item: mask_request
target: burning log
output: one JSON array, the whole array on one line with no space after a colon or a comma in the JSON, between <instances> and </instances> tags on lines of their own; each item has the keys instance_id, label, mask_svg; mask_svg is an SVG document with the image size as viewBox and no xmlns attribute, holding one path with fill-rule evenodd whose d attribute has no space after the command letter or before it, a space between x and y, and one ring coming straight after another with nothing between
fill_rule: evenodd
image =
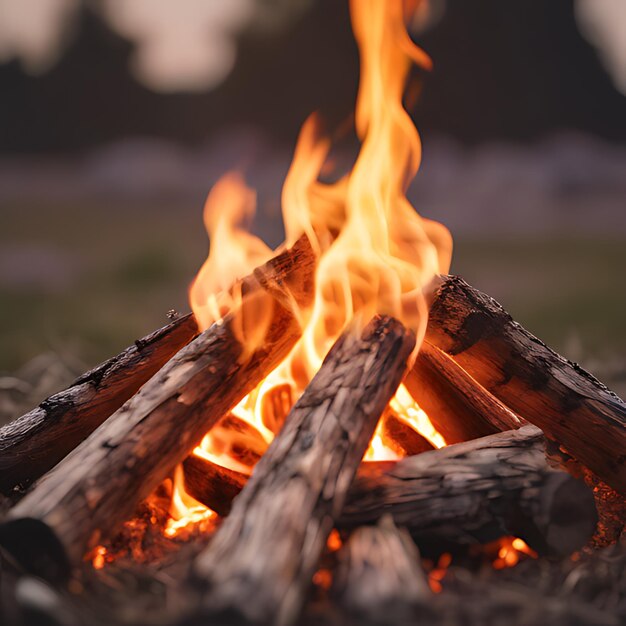
<instances>
[{"instance_id":1,"label":"burning log","mask_svg":"<svg viewBox=\"0 0 626 626\"><path fill-rule=\"evenodd\" d=\"M360 338L346 332L332 348L319 371L290 413L283 428L259 463L230 513L208 547L194 563L194 574L205 593L197 618L233 619L254 624L289 624L295 619L302 606L316 566L334 522L341 510L345 496L381 414L400 382L415 341L414 335L392 318L374 318Z\"/></svg>"},{"instance_id":2,"label":"burning log","mask_svg":"<svg viewBox=\"0 0 626 626\"><path fill-rule=\"evenodd\" d=\"M421 347L414 366L405 379L404 383L415 400L428 415L431 422L448 444L457 443L512 429L519 428L522 424L517 416L469 376L453 359L433 345L424 342Z\"/></svg>"},{"instance_id":3,"label":"burning log","mask_svg":"<svg viewBox=\"0 0 626 626\"><path fill-rule=\"evenodd\" d=\"M58 570L51 575L62 575L118 523L129 517L140 500L148 496L178 463L182 462L212 425L257 385L288 353L300 335L300 326L294 314L267 292L277 293L278 286L294 279L293 272L305 284L313 279L313 254L307 240L278 256L242 282L247 295L239 312L231 314L202 333L175 356L128 402L53 470L13 509L0 529L0 541L27 569L45 576L52 572L41 572L40 564L53 553ZM258 305L271 313L271 323L262 344L250 354L238 339L235 329L247 315L254 314Z\"/></svg>"},{"instance_id":4,"label":"burning log","mask_svg":"<svg viewBox=\"0 0 626 626\"><path fill-rule=\"evenodd\" d=\"M194 317L190 314L178 319L136 342L121 353L82 375L68 388L49 397L33 410L0 428L0 492L7 494L18 484L24 485L32 482L47 472L86 438L126 401L174 355L199 332Z\"/></svg>"},{"instance_id":5,"label":"burning log","mask_svg":"<svg viewBox=\"0 0 626 626\"><path fill-rule=\"evenodd\" d=\"M389 406L382 417L382 430L381 432L384 443L398 454L402 456L409 456L435 449L429 441L401 419Z\"/></svg>"},{"instance_id":6,"label":"burning log","mask_svg":"<svg viewBox=\"0 0 626 626\"><path fill-rule=\"evenodd\" d=\"M363 526L354 531L338 553L338 562L334 573L331 591L339 606L358 619L381 624L412 623L415 616L414 611L432 596L425 574L421 567L420 555L407 530L397 528L390 516L384 516L376 526Z\"/></svg>"},{"instance_id":7,"label":"burning log","mask_svg":"<svg viewBox=\"0 0 626 626\"><path fill-rule=\"evenodd\" d=\"M520 429L450 446L399 461L392 469L382 472L367 463L351 487L338 526L344 528L374 523L387 513L391 513L397 525L407 527L420 546L448 548L459 544L486 543L507 535L519 536L537 552L544 554L568 555L585 544L594 530L597 518L593 495L585 485L567 473L550 468L545 456L543 435L538 428L529 425Z\"/></svg>"},{"instance_id":8,"label":"burning log","mask_svg":"<svg viewBox=\"0 0 626 626\"><path fill-rule=\"evenodd\" d=\"M221 516L225 516L230 513L232 502L241 491L248 480L249 476L222 466L192 454L183 463L185 486L186 491L197 500L213 510Z\"/></svg>"},{"instance_id":9,"label":"burning log","mask_svg":"<svg viewBox=\"0 0 626 626\"><path fill-rule=\"evenodd\" d=\"M540 427L548 437L559 443L572 455L620 493L626 494L626 404L590 374L557 354L515 322L498 303L470 286L458 277L451 276L446 278L438 290L431 307L426 339L447 353L478 382L520 416Z\"/></svg>"}]
</instances>

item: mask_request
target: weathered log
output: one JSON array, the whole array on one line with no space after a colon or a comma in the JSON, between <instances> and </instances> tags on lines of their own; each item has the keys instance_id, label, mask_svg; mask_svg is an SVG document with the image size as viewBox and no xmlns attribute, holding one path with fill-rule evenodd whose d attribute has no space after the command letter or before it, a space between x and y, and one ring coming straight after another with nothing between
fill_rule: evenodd
<instances>
[{"instance_id":1,"label":"weathered log","mask_svg":"<svg viewBox=\"0 0 626 626\"><path fill-rule=\"evenodd\" d=\"M597 519L593 495L586 485L565 472L552 469L546 460L544 436L538 428L529 425L522 428L455 445L401 460L391 469L381 472L371 466L366 473L360 473L351 488L341 516L337 523L339 528L354 527L375 522L389 512L397 525L407 527L422 550L429 548L438 550L466 544L490 542L503 536L518 536L540 554L567 555L584 545L593 532Z\"/></svg>"},{"instance_id":2,"label":"weathered log","mask_svg":"<svg viewBox=\"0 0 626 626\"><path fill-rule=\"evenodd\" d=\"M337 565L334 571L331 593L338 605L354 617L369 624L388 624L413 623L417 617L416 609L427 602L432 595L426 576L421 566L420 554L415 544L405 529L398 529L390 516L384 516L376 526L362 526L352 533L337 555Z\"/></svg>"},{"instance_id":3,"label":"weathered log","mask_svg":"<svg viewBox=\"0 0 626 626\"><path fill-rule=\"evenodd\" d=\"M193 569L195 581L204 590L201 605L189 621L201 623L208 619L260 624L289 624L297 617L334 521L340 513L345 496L381 414L399 384L415 342L415 336L391 317L374 318L360 337L347 331L329 352L322 366L288 416L284 426L256 467L252 476L234 503L231 511L205 551L197 558Z\"/></svg>"},{"instance_id":4,"label":"weathered log","mask_svg":"<svg viewBox=\"0 0 626 626\"><path fill-rule=\"evenodd\" d=\"M244 280L246 297L241 308L202 333L167 363L140 391L54 469L19 503L9 512L8 519L0 528L0 543L13 552L26 568L43 575L38 566L46 556L54 552L59 576L69 571L69 565L76 563L120 522L129 517L140 500L148 496L178 463L182 462L211 426L248 393L286 356L300 335L300 327L296 315L284 307L253 278ZM271 273L281 277L295 273L305 281L312 278L314 260L310 245L293 247L264 266L263 273L272 280ZM246 318L255 315L260 305L272 319L261 346L251 351L241 344L236 335L246 324ZM27 528L29 532L27 540L19 541Z\"/></svg>"},{"instance_id":5,"label":"weathered log","mask_svg":"<svg viewBox=\"0 0 626 626\"><path fill-rule=\"evenodd\" d=\"M7 494L18 484L24 486L36 480L55 465L88 436L127 400L175 354L199 332L193 315L189 314L177 319L164 327L137 341L121 353L82 375L68 388L47 398L36 408L0 428L0 492Z\"/></svg>"},{"instance_id":6,"label":"weathered log","mask_svg":"<svg viewBox=\"0 0 626 626\"><path fill-rule=\"evenodd\" d=\"M421 347L414 366L407 376L404 382L412 396L429 417L430 421L449 445L520 427L522 423L516 415L468 375L453 359L433 345L425 341Z\"/></svg>"},{"instance_id":7,"label":"weathered log","mask_svg":"<svg viewBox=\"0 0 626 626\"><path fill-rule=\"evenodd\" d=\"M458 277L446 277L436 293L431 307L426 339L450 355L478 382L521 417L538 426L572 455L620 493L626 495L626 403L579 366L560 356L514 321L497 302L473 288Z\"/></svg>"}]
</instances>

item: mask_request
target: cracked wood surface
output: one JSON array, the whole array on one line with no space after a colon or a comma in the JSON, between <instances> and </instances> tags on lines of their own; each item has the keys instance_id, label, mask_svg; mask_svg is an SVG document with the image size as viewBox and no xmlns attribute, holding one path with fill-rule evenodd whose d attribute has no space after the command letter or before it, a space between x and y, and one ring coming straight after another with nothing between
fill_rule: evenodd
<instances>
[{"instance_id":1,"label":"cracked wood surface","mask_svg":"<svg viewBox=\"0 0 626 626\"><path fill-rule=\"evenodd\" d=\"M496 301L475 289L456 276L445 277L435 296L430 311L426 340L446 352L476 380L518 415L541 428L547 436L562 445L571 455L622 494L626 494L626 404L584 369L560 356L514 321Z\"/></svg>"},{"instance_id":2,"label":"cracked wood surface","mask_svg":"<svg viewBox=\"0 0 626 626\"><path fill-rule=\"evenodd\" d=\"M583 546L594 530L597 518L593 495L586 485L565 472L551 469L545 456L545 440L541 431L534 426L528 425L520 429L493 435L403 459L385 472L375 468L360 472L350 489L338 526L344 528L375 522L388 513L392 515L396 524L408 528L422 550L426 547L443 549L462 544L486 543L507 535L519 536L538 552L544 554L566 555Z\"/></svg>"},{"instance_id":3,"label":"cracked wood surface","mask_svg":"<svg viewBox=\"0 0 626 626\"><path fill-rule=\"evenodd\" d=\"M296 317L263 288L253 276L244 280L247 293L242 313L228 315L223 322L214 324L180 351L135 395L86 440L39 482L30 493L9 512L7 520L0 529L0 543L15 554L25 567L36 572L45 555L56 554L59 573L65 573L118 524L131 516L138 502L149 495L177 464L182 462L210 427L257 385L288 353L300 335L301 329ZM272 260L264 269L277 275L296 272L303 282L313 277L314 257L307 240ZM237 340L233 327L242 328L241 317L254 314L261 305L272 320L262 346L249 355ZM17 541L28 527L28 541Z\"/></svg>"},{"instance_id":4,"label":"cracked wood surface","mask_svg":"<svg viewBox=\"0 0 626 626\"><path fill-rule=\"evenodd\" d=\"M288 416L284 426L256 467L251 478L234 502L232 509L206 550L198 558L194 565L194 579L203 591L201 607L189 621L202 624L206 619L221 620L233 619L252 624L288 624L298 617L322 551L380 416L403 376L408 358L414 346L415 337L393 318L374 318L360 337L346 332L330 351L322 366Z\"/></svg>"}]
</instances>

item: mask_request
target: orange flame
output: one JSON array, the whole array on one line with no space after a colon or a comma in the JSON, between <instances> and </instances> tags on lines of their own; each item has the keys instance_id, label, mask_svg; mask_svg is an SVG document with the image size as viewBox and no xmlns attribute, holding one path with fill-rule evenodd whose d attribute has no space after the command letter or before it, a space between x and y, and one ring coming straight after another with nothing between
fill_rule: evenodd
<instances>
[{"instance_id":1,"label":"orange flame","mask_svg":"<svg viewBox=\"0 0 626 626\"><path fill-rule=\"evenodd\" d=\"M435 275L448 272L452 248L450 233L442 225L419 216L404 195L421 162L421 145L418 132L403 105L403 95L412 62L430 70L431 59L411 41L405 26L405 11L412 12L422 3L418 0L403 4L402 0L350 0L353 31L359 47L361 70L355 121L361 148L352 170L332 186L318 181L330 148L330 140L319 135L316 116L312 116L304 123L281 195L287 246L305 234L318 254L314 302L310 311L300 313L304 324L302 337L289 356L250 394L232 412L253 427L268 446L289 409L318 370L328 350L349 323L358 328L376 314L391 314L416 333L418 348L424 335L428 313L425 292ZM230 285L270 257L272 252L259 239L242 230L240 224L254 212L255 194L246 187L239 175L229 174L217 183L209 195L205 209L205 223L212 243L209 256L189 291L191 305L201 328L205 328L242 304L242 295ZM403 385L390 403L400 419L427 438L437 448L446 443ZM252 470L231 457L226 432L209 432L194 452L226 467L248 473ZM377 430L365 458L371 460L399 458L384 443ZM172 523L167 532L174 535L186 517L179 517L178 525ZM183 498L182 481L177 481L178 497ZM259 329L257 340L263 337L264 328Z\"/></svg>"}]
</instances>

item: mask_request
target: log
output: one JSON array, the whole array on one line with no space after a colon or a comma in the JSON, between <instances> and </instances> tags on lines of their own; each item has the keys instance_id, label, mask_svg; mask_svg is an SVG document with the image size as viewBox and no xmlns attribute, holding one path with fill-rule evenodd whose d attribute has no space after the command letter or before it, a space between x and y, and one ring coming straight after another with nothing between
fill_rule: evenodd
<instances>
[{"instance_id":1,"label":"log","mask_svg":"<svg viewBox=\"0 0 626 626\"><path fill-rule=\"evenodd\" d=\"M354 531L339 551L330 594L339 606L360 623L393 624L417 622L417 609L428 602L432 596L426 576L421 566L420 554L415 544L406 530L397 528L390 516L384 516L376 526L363 526Z\"/></svg>"},{"instance_id":2,"label":"log","mask_svg":"<svg viewBox=\"0 0 626 626\"><path fill-rule=\"evenodd\" d=\"M414 366L407 376L404 382L409 392L429 417L430 421L449 445L520 427L522 423L516 415L468 375L453 359L433 345L425 341L421 347Z\"/></svg>"},{"instance_id":3,"label":"log","mask_svg":"<svg viewBox=\"0 0 626 626\"><path fill-rule=\"evenodd\" d=\"M455 445L401 460L390 469L382 472L370 467L367 474L360 473L350 489L338 527L349 528L377 522L385 513L390 513L397 525L408 529L422 550L442 551L459 546L491 542L503 536L518 536L539 553L549 555L568 555L585 544L595 529L597 516L592 492L586 485L569 474L550 467L545 454L545 440L540 430L530 424L522 428Z\"/></svg>"},{"instance_id":4,"label":"log","mask_svg":"<svg viewBox=\"0 0 626 626\"><path fill-rule=\"evenodd\" d=\"M407 424L389 407L388 407L382 417L382 425L381 434L383 441L389 448L393 450L400 456L409 456L419 454L423 452L435 449L433 445L424 437Z\"/></svg>"},{"instance_id":5,"label":"log","mask_svg":"<svg viewBox=\"0 0 626 626\"><path fill-rule=\"evenodd\" d=\"M184 459L183 465L185 486L186 491L197 500L220 515L225 516L230 513L233 500L241 491L248 480L249 476L243 473L229 469L193 454Z\"/></svg>"},{"instance_id":6,"label":"log","mask_svg":"<svg viewBox=\"0 0 626 626\"><path fill-rule=\"evenodd\" d=\"M524 419L540 427L544 433L621 494L626 495L626 404L584 369L560 356L514 321L497 302L470 286L457 276L446 277L434 296L425 339L447 353L470 375L497 398Z\"/></svg>"},{"instance_id":7,"label":"log","mask_svg":"<svg viewBox=\"0 0 626 626\"><path fill-rule=\"evenodd\" d=\"M17 486L25 487L47 472L88 436L127 400L173 356L199 332L193 315L189 314L179 318L162 328L139 340L119 354L79 377L70 387L49 397L34 409L0 428L0 493L8 494Z\"/></svg>"},{"instance_id":8,"label":"log","mask_svg":"<svg viewBox=\"0 0 626 626\"><path fill-rule=\"evenodd\" d=\"M167 363L141 390L55 468L20 502L10 512L7 520L0 528L0 544L12 551L25 568L42 576L62 577L121 522L130 517L138 502L149 495L158 485L190 452L214 423L251 391L288 353L301 334L297 316L280 304L251 276L243 285L247 294L241 310L231 314L202 333ZM304 280L313 273L314 257L307 240L304 245L296 246L265 265L263 271L267 276L266 284L274 278L296 273ZM255 315L260 305L272 321L261 346L250 352L238 341L236 333L245 325L248 316ZM49 555L57 566L55 571L39 565L50 562Z\"/></svg>"},{"instance_id":9,"label":"log","mask_svg":"<svg viewBox=\"0 0 626 626\"><path fill-rule=\"evenodd\" d=\"M290 624L297 618L334 522L341 510L345 496L382 412L399 385L415 341L415 336L393 318L377 317L367 326L362 335L346 332L331 349L322 366L288 416L284 426L256 467L252 476L234 503L231 511L204 552L200 554L193 566L194 581L203 592L201 604L189 619L189 623L204 623L208 620L254 624Z\"/></svg>"}]
</instances>

